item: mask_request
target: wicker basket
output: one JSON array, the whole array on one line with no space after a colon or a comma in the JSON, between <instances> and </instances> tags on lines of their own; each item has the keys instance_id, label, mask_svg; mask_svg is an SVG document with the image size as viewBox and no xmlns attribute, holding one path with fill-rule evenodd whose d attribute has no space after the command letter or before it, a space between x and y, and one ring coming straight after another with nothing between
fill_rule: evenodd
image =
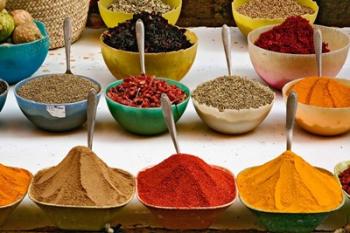
<instances>
[{"instance_id":1,"label":"wicker basket","mask_svg":"<svg viewBox=\"0 0 350 233\"><path fill-rule=\"evenodd\" d=\"M84 29L86 24L89 6L89 0L8 0L6 8L9 10L22 9L26 10L31 13L34 18L39 20L43 22L46 26L50 37L50 48L52 49L62 47L64 46L63 27L63 23L65 18L69 16L72 19L73 41L74 42L79 39L80 36Z\"/></svg>"}]
</instances>

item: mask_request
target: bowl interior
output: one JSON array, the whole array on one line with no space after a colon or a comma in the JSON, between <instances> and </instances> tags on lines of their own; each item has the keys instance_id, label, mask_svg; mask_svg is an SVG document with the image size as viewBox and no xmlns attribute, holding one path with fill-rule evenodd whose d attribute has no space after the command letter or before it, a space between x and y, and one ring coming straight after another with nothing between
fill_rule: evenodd
<instances>
[{"instance_id":1,"label":"bowl interior","mask_svg":"<svg viewBox=\"0 0 350 233\"><path fill-rule=\"evenodd\" d=\"M9 86L9 85L5 80L1 79L0 78L0 83L4 83L6 85L6 89L2 94L1 92L0 97L3 97L7 95L8 94Z\"/></svg>"},{"instance_id":2,"label":"bowl interior","mask_svg":"<svg viewBox=\"0 0 350 233\"><path fill-rule=\"evenodd\" d=\"M349 168L350 168L350 160L348 161L341 162L336 165L334 169L334 173L340 184L339 176L341 173ZM350 194L348 193L344 190L345 195L349 198L350 198Z\"/></svg>"}]
</instances>

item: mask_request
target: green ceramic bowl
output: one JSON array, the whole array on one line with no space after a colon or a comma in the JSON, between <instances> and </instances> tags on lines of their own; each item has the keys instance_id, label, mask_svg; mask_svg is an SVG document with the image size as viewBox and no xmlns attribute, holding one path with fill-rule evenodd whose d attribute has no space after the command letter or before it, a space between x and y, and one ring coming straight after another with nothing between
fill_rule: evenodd
<instances>
[{"instance_id":1,"label":"green ceramic bowl","mask_svg":"<svg viewBox=\"0 0 350 233\"><path fill-rule=\"evenodd\" d=\"M341 162L336 165L334 169L334 173L340 184L339 176L341 173L350 167L350 160L348 161ZM344 191L345 195L350 199L350 194L349 194Z\"/></svg>"},{"instance_id":2,"label":"green ceramic bowl","mask_svg":"<svg viewBox=\"0 0 350 233\"><path fill-rule=\"evenodd\" d=\"M154 135L166 132L167 131L167 127L164 120L161 108L139 108L123 105L114 101L107 96L108 91L113 87L121 84L124 80L118 80L108 85L106 89L105 93L107 104L112 115L117 122L126 130L132 133L143 135ZM185 111L189 101L190 95L190 90L184 85L176 81L168 79L164 79L169 85L174 85L180 88L187 94L187 98L181 103L177 105L172 105L172 108L175 122L178 121Z\"/></svg>"}]
</instances>

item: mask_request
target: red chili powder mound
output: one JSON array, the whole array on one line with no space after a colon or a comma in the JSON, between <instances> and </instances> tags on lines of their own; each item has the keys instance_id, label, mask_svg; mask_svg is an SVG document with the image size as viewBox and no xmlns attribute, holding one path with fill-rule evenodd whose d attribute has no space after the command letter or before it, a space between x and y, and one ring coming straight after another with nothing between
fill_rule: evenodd
<instances>
[{"instance_id":1,"label":"red chili powder mound","mask_svg":"<svg viewBox=\"0 0 350 233\"><path fill-rule=\"evenodd\" d=\"M255 43L258 47L272 51L285 53L298 54L315 54L313 39L313 28L308 21L300 16L293 16L287 18L281 25L273 27L272 29L266 32L262 33L258 39ZM323 53L329 52L328 44L323 42Z\"/></svg>"},{"instance_id":2,"label":"red chili powder mound","mask_svg":"<svg viewBox=\"0 0 350 233\"><path fill-rule=\"evenodd\" d=\"M220 169L212 167L199 158L191 155L183 154L175 154L157 165L140 173L137 178L137 183L139 196L145 203L157 206L166 207L210 207L223 205L232 201L236 194L234 177L229 173Z\"/></svg>"}]
</instances>

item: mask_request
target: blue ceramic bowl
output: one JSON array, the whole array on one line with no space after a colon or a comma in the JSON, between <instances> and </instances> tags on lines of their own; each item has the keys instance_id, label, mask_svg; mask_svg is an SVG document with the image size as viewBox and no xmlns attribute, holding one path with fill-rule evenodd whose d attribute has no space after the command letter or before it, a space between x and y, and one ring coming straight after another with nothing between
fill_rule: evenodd
<instances>
[{"instance_id":1,"label":"blue ceramic bowl","mask_svg":"<svg viewBox=\"0 0 350 233\"><path fill-rule=\"evenodd\" d=\"M10 84L14 84L24 79L29 77L38 70L44 61L48 53L49 45L49 38L45 26L42 22L34 21L40 30L42 35L42 39L31 42L20 44L6 44L0 45L0 77L6 81Z\"/></svg>"},{"instance_id":2,"label":"blue ceramic bowl","mask_svg":"<svg viewBox=\"0 0 350 233\"><path fill-rule=\"evenodd\" d=\"M63 104L48 104L36 102L22 97L17 94L19 88L29 81L33 79L41 78L47 76L39 76L24 80L18 83L15 87L15 94L17 102L21 110L27 118L29 120L37 127L48 131L56 131L56 132L72 130L81 126L86 122L87 116L87 100L83 100L78 102ZM95 83L100 89L97 95L98 101L99 101L101 95L102 89L101 85L96 81L92 79L81 76L77 76L89 80Z\"/></svg>"},{"instance_id":3,"label":"blue ceramic bowl","mask_svg":"<svg viewBox=\"0 0 350 233\"><path fill-rule=\"evenodd\" d=\"M3 108L6 101L7 96L9 87L7 82L1 79L0 78L0 83L5 83L7 87L6 91L1 94L0 95L0 112L1 112Z\"/></svg>"}]
</instances>

